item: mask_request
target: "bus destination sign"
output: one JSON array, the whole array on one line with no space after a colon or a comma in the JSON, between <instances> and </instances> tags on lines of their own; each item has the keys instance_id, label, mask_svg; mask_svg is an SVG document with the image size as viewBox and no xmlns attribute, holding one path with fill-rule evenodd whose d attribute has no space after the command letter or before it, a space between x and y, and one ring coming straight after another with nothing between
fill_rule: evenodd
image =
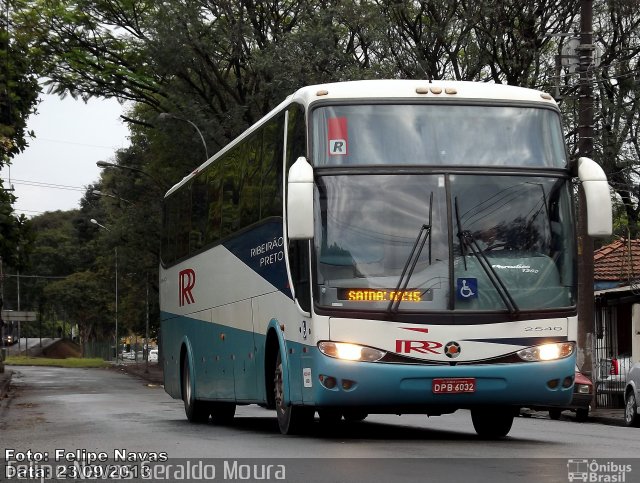
<instances>
[{"instance_id":1,"label":"bus destination sign","mask_svg":"<svg viewBox=\"0 0 640 483\"><path fill-rule=\"evenodd\" d=\"M400 290L384 288L337 288L337 296L338 300L358 302L388 302L392 301L413 302L433 301L433 293L431 289L424 290L416 289L412 289Z\"/></svg>"}]
</instances>

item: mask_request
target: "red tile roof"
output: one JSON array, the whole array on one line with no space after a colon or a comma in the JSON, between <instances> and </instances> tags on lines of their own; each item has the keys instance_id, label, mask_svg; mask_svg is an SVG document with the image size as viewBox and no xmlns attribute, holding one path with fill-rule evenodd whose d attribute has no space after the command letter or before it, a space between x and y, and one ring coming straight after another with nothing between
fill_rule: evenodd
<instances>
[{"instance_id":1,"label":"red tile roof","mask_svg":"<svg viewBox=\"0 0 640 483\"><path fill-rule=\"evenodd\" d=\"M631 240L625 239L621 239L608 245L602 247L594 251L594 280L614 280L627 281L640 278L640 239L635 239Z\"/></svg>"}]
</instances>

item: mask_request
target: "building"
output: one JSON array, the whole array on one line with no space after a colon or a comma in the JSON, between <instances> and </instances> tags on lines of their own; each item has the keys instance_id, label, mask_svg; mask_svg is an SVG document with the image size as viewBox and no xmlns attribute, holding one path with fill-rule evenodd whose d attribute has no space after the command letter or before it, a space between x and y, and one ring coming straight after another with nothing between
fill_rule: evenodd
<instances>
[{"instance_id":1,"label":"building","mask_svg":"<svg viewBox=\"0 0 640 483\"><path fill-rule=\"evenodd\" d=\"M596 399L599 405L612 406L620 406L623 400L622 396L627 372L632 363L640 360L640 240L621 239L594 251L594 289L595 293L594 362L595 366L593 374L596 391L600 396Z\"/></svg>"}]
</instances>

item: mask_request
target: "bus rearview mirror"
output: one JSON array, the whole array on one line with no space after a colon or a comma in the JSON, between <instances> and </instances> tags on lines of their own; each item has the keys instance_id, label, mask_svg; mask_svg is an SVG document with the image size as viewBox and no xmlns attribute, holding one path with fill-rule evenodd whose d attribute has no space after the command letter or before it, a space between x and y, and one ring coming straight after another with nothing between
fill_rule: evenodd
<instances>
[{"instance_id":1,"label":"bus rearview mirror","mask_svg":"<svg viewBox=\"0 0 640 483\"><path fill-rule=\"evenodd\" d=\"M605 173L597 163L589 158L583 157L578 158L578 177L582 184L585 194L587 209L587 231L589 236L596 237L604 237L612 235L612 205L609 187Z\"/></svg>"},{"instance_id":2,"label":"bus rearview mirror","mask_svg":"<svg viewBox=\"0 0 640 483\"><path fill-rule=\"evenodd\" d=\"M303 240L313 238L314 233L313 220L313 203L314 183L313 168L304 157L299 157L289 170L288 176L287 195L287 224L288 238L295 240Z\"/></svg>"}]
</instances>

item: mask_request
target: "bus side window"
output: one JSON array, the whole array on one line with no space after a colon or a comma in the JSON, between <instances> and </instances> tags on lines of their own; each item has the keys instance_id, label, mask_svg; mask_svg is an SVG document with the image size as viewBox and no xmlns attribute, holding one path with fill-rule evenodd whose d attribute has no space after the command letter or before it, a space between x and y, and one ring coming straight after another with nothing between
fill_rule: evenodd
<instances>
[{"instance_id":1,"label":"bus side window","mask_svg":"<svg viewBox=\"0 0 640 483\"><path fill-rule=\"evenodd\" d=\"M223 191L223 182L219 172L219 164L215 163L208 167L206 172L207 198L208 202L206 215L207 217L205 243L209 244L217 242L221 238L222 218L222 211L223 203L222 199Z\"/></svg>"},{"instance_id":2,"label":"bus side window","mask_svg":"<svg viewBox=\"0 0 640 483\"><path fill-rule=\"evenodd\" d=\"M288 253L293 284L297 300L303 310L309 313L311 308L309 260L309 241L303 240L290 240ZM294 104L289 108L288 123L288 138L286 156L286 173L299 156L306 156L306 126L304 109L300 105Z\"/></svg>"},{"instance_id":3,"label":"bus side window","mask_svg":"<svg viewBox=\"0 0 640 483\"><path fill-rule=\"evenodd\" d=\"M190 254L194 253L203 247L205 242L205 235L207 223L207 207L208 209L206 176L202 174L195 178L192 187L192 216L191 229L189 235L189 242Z\"/></svg>"},{"instance_id":4,"label":"bus side window","mask_svg":"<svg viewBox=\"0 0 640 483\"><path fill-rule=\"evenodd\" d=\"M179 259L189 255L189 235L191 228L191 184L187 188L177 193L175 199L178 203L177 207L177 217L176 224L177 228L176 249L176 259Z\"/></svg>"},{"instance_id":5,"label":"bus side window","mask_svg":"<svg viewBox=\"0 0 640 483\"><path fill-rule=\"evenodd\" d=\"M294 286L295 294L300 306L304 311L309 312L311 308L310 289L309 262L309 241L305 240L292 240L289 244L289 257L292 279Z\"/></svg>"},{"instance_id":6,"label":"bus side window","mask_svg":"<svg viewBox=\"0 0 640 483\"><path fill-rule=\"evenodd\" d=\"M262 183L260 201L260 220L264 219L268 217L275 216L282 217L282 140L284 125L284 116L280 116L268 123L263 130L262 173L261 179Z\"/></svg>"}]
</instances>

